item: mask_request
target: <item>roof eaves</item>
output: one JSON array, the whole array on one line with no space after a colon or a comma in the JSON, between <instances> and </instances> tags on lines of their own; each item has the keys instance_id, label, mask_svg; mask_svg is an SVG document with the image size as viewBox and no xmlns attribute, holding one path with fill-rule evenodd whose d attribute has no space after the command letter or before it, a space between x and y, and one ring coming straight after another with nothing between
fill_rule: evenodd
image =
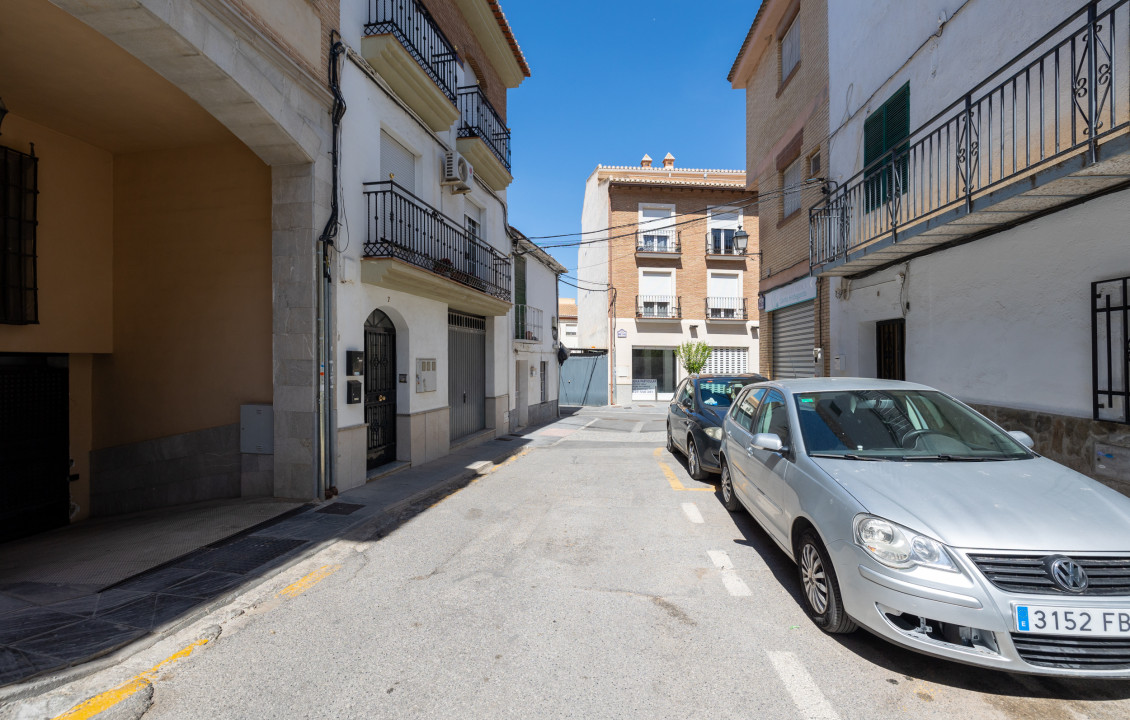
<instances>
[{"instance_id":1,"label":"roof eaves","mask_svg":"<svg viewBox=\"0 0 1130 720\"><path fill-rule=\"evenodd\" d=\"M750 44L760 20L762 19L768 0L762 0L754 19L738 53L727 76L727 81L733 83L735 77L739 66Z\"/></svg>"},{"instance_id":2,"label":"roof eaves","mask_svg":"<svg viewBox=\"0 0 1130 720\"><path fill-rule=\"evenodd\" d=\"M511 27L502 9L498 0L487 0L488 3L500 27L522 72L525 77L529 78L531 74L530 68L518 43Z\"/></svg>"}]
</instances>

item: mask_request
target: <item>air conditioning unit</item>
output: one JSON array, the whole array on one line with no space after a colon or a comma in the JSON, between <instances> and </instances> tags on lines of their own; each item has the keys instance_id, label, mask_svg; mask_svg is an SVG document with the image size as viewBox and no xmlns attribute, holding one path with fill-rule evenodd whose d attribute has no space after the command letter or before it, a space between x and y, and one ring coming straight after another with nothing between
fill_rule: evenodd
<instances>
[{"instance_id":1,"label":"air conditioning unit","mask_svg":"<svg viewBox=\"0 0 1130 720\"><path fill-rule=\"evenodd\" d=\"M462 155L454 151L446 151L445 156L443 178L441 185L450 187L452 194L464 194L471 191L473 179L473 168Z\"/></svg>"}]
</instances>

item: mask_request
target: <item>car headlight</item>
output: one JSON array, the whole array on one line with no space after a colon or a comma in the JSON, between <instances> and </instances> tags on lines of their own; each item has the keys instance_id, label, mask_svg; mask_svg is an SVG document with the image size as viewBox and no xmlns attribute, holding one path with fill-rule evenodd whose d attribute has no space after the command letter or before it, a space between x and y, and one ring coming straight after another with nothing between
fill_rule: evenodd
<instances>
[{"instance_id":1,"label":"car headlight","mask_svg":"<svg viewBox=\"0 0 1130 720\"><path fill-rule=\"evenodd\" d=\"M919 566L953 572L959 572L945 546L933 539L881 518L869 515L858 515L855 521L855 539L858 545L864 549L879 562L890 567L901 569L908 569Z\"/></svg>"},{"instance_id":2,"label":"car headlight","mask_svg":"<svg viewBox=\"0 0 1130 720\"><path fill-rule=\"evenodd\" d=\"M714 440L720 441L722 437L723 431L721 427L712 427L703 427L703 432L709 437Z\"/></svg>"}]
</instances>

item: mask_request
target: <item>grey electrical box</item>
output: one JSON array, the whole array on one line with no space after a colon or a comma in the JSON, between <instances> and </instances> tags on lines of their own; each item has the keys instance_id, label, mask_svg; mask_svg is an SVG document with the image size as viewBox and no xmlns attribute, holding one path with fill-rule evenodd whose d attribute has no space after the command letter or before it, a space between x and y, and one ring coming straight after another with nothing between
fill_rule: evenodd
<instances>
[{"instance_id":1,"label":"grey electrical box","mask_svg":"<svg viewBox=\"0 0 1130 720\"><path fill-rule=\"evenodd\" d=\"M416 393L436 391L436 380L437 362L435 358L418 358L416 361Z\"/></svg>"},{"instance_id":2,"label":"grey electrical box","mask_svg":"<svg viewBox=\"0 0 1130 720\"><path fill-rule=\"evenodd\" d=\"M241 453L256 454L273 454L273 407L269 405L240 405L240 447Z\"/></svg>"}]
</instances>

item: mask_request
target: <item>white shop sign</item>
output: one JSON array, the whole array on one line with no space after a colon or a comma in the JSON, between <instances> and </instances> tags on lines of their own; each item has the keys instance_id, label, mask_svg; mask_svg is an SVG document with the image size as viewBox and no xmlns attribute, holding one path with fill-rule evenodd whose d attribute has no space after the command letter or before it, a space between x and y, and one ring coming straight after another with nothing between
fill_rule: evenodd
<instances>
[{"instance_id":1,"label":"white shop sign","mask_svg":"<svg viewBox=\"0 0 1130 720\"><path fill-rule=\"evenodd\" d=\"M656 400L657 396L657 379L632 379L632 400Z\"/></svg>"},{"instance_id":2,"label":"white shop sign","mask_svg":"<svg viewBox=\"0 0 1130 720\"><path fill-rule=\"evenodd\" d=\"M764 310L770 312L815 299L816 295L816 277L807 277L780 288L775 289L764 294Z\"/></svg>"}]
</instances>

